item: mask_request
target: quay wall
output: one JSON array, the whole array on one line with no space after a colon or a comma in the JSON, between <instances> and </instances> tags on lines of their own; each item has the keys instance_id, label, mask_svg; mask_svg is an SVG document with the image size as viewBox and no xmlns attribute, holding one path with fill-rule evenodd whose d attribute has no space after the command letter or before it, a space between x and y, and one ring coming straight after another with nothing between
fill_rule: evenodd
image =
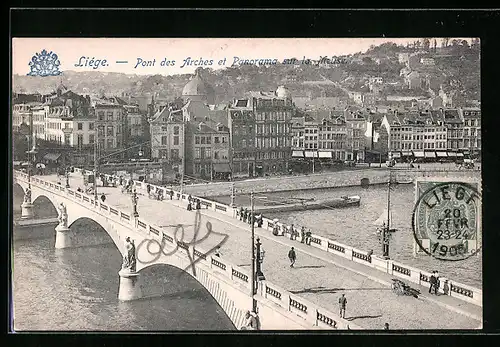
<instances>
[{"instance_id":1,"label":"quay wall","mask_svg":"<svg viewBox=\"0 0 500 347\"><path fill-rule=\"evenodd\" d=\"M392 260L387 260L370 254L366 251L357 249L312 233L311 246L347 259L401 278L407 281L419 284L429 283L430 273ZM442 277L439 290L442 294L452 296L459 299L482 307L482 290ZM203 208L213 211L227 217L236 219L238 206L233 207L219 203L191 194L194 199L198 198ZM288 226L280 222L275 222L267 218L263 218L262 228L271 232L276 225L280 234L290 238L290 231ZM433 177L439 175L439 170L397 170L413 181L417 177ZM470 171L455 171L445 170L440 174L453 180L463 178L480 177L480 172ZM147 195L147 184L135 180L134 184L138 193ZM173 198L178 200L187 202L190 193L173 191ZM163 190L163 196L168 199L169 193L173 189L149 184L152 191ZM288 298L289 303L285 303L284 308L290 310L295 303L292 299ZM266 289L269 298L274 293L272 289ZM114 180L118 177L106 175L108 180ZM295 235L300 230L300 226L295 226ZM316 321L324 316L317 313ZM74 170L81 173L80 169ZM387 175L389 170L384 170Z\"/></svg>"},{"instance_id":2,"label":"quay wall","mask_svg":"<svg viewBox=\"0 0 500 347\"><path fill-rule=\"evenodd\" d=\"M252 179L234 182L235 195L241 194L260 193L287 191L334 188L360 186L362 179L368 179L369 184L381 184L388 183L390 174L388 168L373 168L371 169L364 169L324 173L296 176L286 176ZM460 170L448 170L440 169L426 170L392 169L392 180L399 183L412 183L416 177L436 176L443 177L454 177L458 178L463 177L480 177L480 171ZM184 192L202 197L209 197L230 195L232 182L217 182L213 183L188 185L184 185ZM173 187L174 189L179 190L179 187Z\"/></svg>"}]
</instances>

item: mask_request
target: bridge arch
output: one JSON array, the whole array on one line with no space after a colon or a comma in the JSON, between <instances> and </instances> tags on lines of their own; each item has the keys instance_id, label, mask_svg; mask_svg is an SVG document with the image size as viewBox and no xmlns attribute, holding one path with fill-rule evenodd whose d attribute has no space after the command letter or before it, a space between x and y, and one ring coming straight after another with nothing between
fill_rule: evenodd
<instances>
[{"instance_id":1,"label":"bridge arch","mask_svg":"<svg viewBox=\"0 0 500 347\"><path fill-rule=\"evenodd\" d=\"M83 247L110 244L114 244L122 255L122 251L118 240L115 239L101 223L89 217L79 217L70 224L68 226L71 233L71 243L72 247Z\"/></svg>"},{"instance_id":2,"label":"bridge arch","mask_svg":"<svg viewBox=\"0 0 500 347\"><path fill-rule=\"evenodd\" d=\"M190 300L202 301L206 305L196 306L203 311L194 313L205 316L214 316L221 317L225 320L224 325L229 325L236 329L235 323L231 319L226 311L212 294L199 280L190 273L173 264L161 263L149 264L138 271L141 279L141 288L143 298L162 297L166 299L183 300L189 299ZM214 304L217 306L217 313L213 312Z\"/></svg>"},{"instance_id":3,"label":"bridge arch","mask_svg":"<svg viewBox=\"0 0 500 347\"><path fill-rule=\"evenodd\" d=\"M53 218L58 217L57 209L54 202L48 197L44 195L38 195L33 201L32 199L34 218Z\"/></svg>"}]
</instances>

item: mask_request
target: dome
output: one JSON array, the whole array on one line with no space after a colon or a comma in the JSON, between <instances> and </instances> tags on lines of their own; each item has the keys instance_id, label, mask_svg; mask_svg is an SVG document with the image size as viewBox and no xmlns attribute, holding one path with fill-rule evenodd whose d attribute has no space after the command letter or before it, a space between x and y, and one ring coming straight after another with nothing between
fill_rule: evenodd
<instances>
[{"instance_id":1,"label":"dome","mask_svg":"<svg viewBox=\"0 0 500 347\"><path fill-rule=\"evenodd\" d=\"M214 93L214 89L200 77L197 72L194 77L184 86L182 93L183 96L208 96Z\"/></svg>"},{"instance_id":2,"label":"dome","mask_svg":"<svg viewBox=\"0 0 500 347\"><path fill-rule=\"evenodd\" d=\"M283 86L279 86L276 91L276 95L280 98L291 98L291 95L290 91Z\"/></svg>"}]
</instances>

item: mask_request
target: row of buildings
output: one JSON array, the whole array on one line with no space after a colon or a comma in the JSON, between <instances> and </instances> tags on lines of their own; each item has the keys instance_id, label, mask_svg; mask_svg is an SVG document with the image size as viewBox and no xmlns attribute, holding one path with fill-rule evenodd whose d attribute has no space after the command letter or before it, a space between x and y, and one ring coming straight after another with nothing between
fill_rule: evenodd
<instances>
[{"instance_id":1,"label":"row of buildings","mask_svg":"<svg viewBox=\"0 0 500 347\"><path fill-rule=\"evenodd\" d=\"M370 162L380 160L382 156L395 158L414 157L435 158L443 153L459 153L466 155L481 152L480 109L396 110L347 106L340 109L302 110L296 107L289 91L283 85L271 92L250 92L226 105L214 105L214 89L197 73L184 87L181 99L176 98L177 102L162 102L151 97L148 103L137 102L130 98L80 96L60 86L55 93L35 100L26 96L14 99L12 124L14 133L26 134L31 127L35 137L47 143L71 148L71 162L77 165L92 163L94 143L98 143L99 157L127 159L143 150L164 176L182 174L211 179L226 179L230 176L260 176L264 174L302 170L317 161L326 165L346 161ZM53 158L61 154L53 147L53 152L43 155Z\"/></svg>"},{"instance_id":2,"label":"row of buildings","mask_svg":"<svg viewBox=\"0 0 500 347\"><path fill-rule=\"evenodd\" d=\"M14 135L26 135L31 133L44 155L53 160L71 160L75 164L82 164L93 161L94 145L97 140L98 156L103 157L134 144L146 141L149 137L149 125L146 118L146 113L140 110L138 105L117 97L96 97L78 95L61 84L55 92L49 95L15 95L13 99L12 126Z\"/></svg>"}]
</instances>

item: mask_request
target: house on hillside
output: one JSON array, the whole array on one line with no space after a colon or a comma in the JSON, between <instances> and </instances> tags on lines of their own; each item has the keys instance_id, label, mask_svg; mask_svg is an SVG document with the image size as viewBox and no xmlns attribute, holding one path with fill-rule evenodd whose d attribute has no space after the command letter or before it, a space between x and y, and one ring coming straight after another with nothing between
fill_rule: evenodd
<instances>
[{"instance_id":1,"label":"house on hillside","mask_svg":"<svg viewBox=\"0 0 500 347\"><path fill-rule=\"evenodd\" d=\"M421 80L422 78L421 74L416 71L413 71L408 74L404 76L405 83L408 88L411 89L420 89L422 86Z\"/></svg>"},{"instance_id":2,"label":"house on hillside","mask_svg":"<svg viewBox=\"0 0 500 347\"><path fill-rule=\"evenodd\" d=\"M398 62L401 64L407 64L409 60L409 53L399 53L398 56Z\"/></svg>"},{"instance_id":3,"label":"house on hillside","mask_svg":"<svg viewBox=\"0 0 500 347\"><path fill-rule=\"evenodd\" d=\"M428 57L424 57L420 59L420 63L423 65L428 66L434 66L435 64L435 60L432 58Z\"/></svg>"}]
</instances>

